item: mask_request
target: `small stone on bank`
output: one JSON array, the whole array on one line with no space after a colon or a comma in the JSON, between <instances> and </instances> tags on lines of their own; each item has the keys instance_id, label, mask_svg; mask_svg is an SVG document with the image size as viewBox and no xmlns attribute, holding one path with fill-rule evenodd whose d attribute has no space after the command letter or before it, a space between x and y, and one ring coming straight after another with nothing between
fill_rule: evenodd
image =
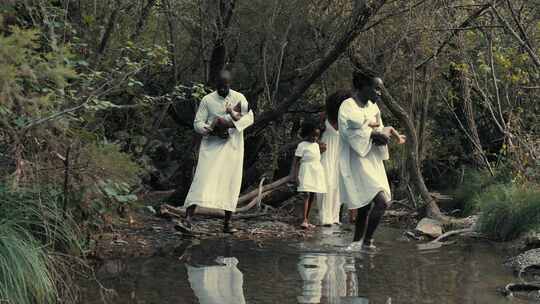
<instances>
[{"instance_id":1,"label":"small stone on bank","mask_svg":"<svg viewBox=\"0 0 540 304\"><path fill-rule=\"evenodd\" d=\"M429 236L433 238L436 238L442 235L443 232L441 223L439 221L427 218L423 218L417 225L415 230L421 233Z\"/></svg>"}]
</instances>

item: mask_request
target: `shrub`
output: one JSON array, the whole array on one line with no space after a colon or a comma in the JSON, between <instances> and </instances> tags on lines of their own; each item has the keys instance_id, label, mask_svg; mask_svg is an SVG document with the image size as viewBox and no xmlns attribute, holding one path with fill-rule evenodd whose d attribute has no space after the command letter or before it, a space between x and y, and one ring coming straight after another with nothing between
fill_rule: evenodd
<instances>
[{"instance_id":1,"label":"shrub","mask_svg":"<svg viewBox=\"0 0 540 304\"><path fill-rule=\"evenodd\" d=\"M496 170L492 176L489 171L485 170L484 171L472 170L466 170L464 174L463 181L454 191L453 196L455 201L459 203L462 209L462 214L466 216L478 211L479 207L477 203L479 202L477 199L478 195L482 194L485 190L493 185L502 185L510 183L512 174L508 171L506 167L502 166Z\"/></svg>"},{"instance_id":2,"label":"shrub","mask_svg":"<svg viewBox=\"0 0 540 304\"><path fill-rule=\"evenodd\" d=\"M0 283L0 298L7 303L27 304L34 303L59 303L74 302L76 297L75 286L71 281L71 270L77 265L82 266L83 262L75 257L81 255L82 249L77 226L69 216L63 214L58 206L61 196L54 189L42 190L9 191L4 185L0 185L0 202L2 209L0 216Z\"/></svg>"},{"instance_id":3,"label":"shrub","mask_svg":"<svg viewBox=\"0 0 540 304\"><path fill-rule=\"evenodd\" d=\"M523 233L540 227L540 190L537 185L494 184L475 197L474 201L480 212L478 227L480 231L492 238L503 241L513 240Z\"/></svg>"}]
</instances>

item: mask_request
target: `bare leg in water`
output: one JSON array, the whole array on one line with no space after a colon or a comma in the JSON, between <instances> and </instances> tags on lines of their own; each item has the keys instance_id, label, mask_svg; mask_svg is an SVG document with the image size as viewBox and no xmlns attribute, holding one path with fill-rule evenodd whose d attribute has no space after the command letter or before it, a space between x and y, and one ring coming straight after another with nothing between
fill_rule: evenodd
<instances>
[{"instance_id":1,"label":"bare leg in water","mask_svg":"<svg viewBox=\"0 0 540 304\"><path fill-rule=\"evenodd\" d=\"M363 246L371 249L375 248L372 243L373 241L373 236L384 214L387 207L387 202L382 192L379 192L375 197L371 203L363 207L358 209L357 214L355 232L353 241L356 242L363 240Z\"/></svg>"}]
</instances>

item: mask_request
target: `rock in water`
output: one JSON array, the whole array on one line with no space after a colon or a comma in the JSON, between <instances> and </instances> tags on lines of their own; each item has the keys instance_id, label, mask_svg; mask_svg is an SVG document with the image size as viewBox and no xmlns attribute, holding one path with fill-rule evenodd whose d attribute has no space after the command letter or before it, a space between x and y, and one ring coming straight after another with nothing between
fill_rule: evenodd
<instances>
[{"instance_id":1,"label":"rock in water","mask_svg":"<svg viewBox=\"0 0 540 304\"><path fill-rule=\"evenodd\" d=\"M416 231L434 238L441 236L443 232L441 223L439 221L427 218L423 218L417 225L416 227Z\"/></svg>"},{"instance_id":2,"label":"rock in water","mask_svg":"<svg viewBox=\"0 0 540 304\"><path fill-rule=\"evenodd\" d=\"M533 266L540 265L540 249L533 249L522 253L515 257L508 259L504 264L505 266L513 268L518 271L522 271L526 268Z\"/></svg>"}]
</instances>

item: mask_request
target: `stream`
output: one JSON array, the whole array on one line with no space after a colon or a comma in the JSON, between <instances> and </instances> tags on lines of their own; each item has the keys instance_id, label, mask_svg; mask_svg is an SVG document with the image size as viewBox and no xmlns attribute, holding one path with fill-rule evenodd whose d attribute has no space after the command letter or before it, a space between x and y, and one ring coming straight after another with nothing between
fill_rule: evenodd
<instances>
[{"instance_id":1,"label":"stream","mask_svg":"<svg viewBox=\"0 0 540 304\"><path fill-rule=\"evenodd\" d=\"M455 244L436 249L419 250L416 242L410 242L402 237L402 230L382 226L376 233L378 250L373 254L345 252L343 247L350 241L352 232L338 227L321 228L314 238L303 241L240 241L231 239L194 241L181 244L173 255L107 261L96 267L96 274L102 286L115 290L117 295L108 303L123 304L199 303L204 304L281 303L382 303L402 303L473 304L524 303L516 299L508 299L497 293L496 288L516 280L511 271L501 266L506 254L494 245L484 241L461 241ZM83 286L83 304L105 303L96 283Z\"/></svg>"}]
</instances>

